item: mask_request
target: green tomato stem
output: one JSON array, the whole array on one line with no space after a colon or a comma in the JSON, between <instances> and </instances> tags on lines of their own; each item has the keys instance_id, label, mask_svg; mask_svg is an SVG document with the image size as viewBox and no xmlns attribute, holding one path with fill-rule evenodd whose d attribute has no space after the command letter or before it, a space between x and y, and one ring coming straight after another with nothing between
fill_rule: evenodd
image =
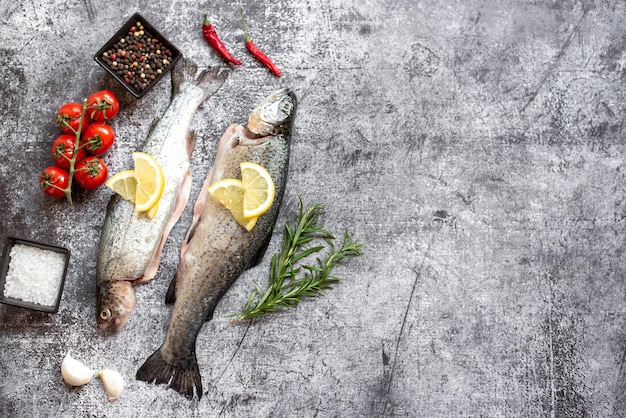
<instances>
[{"instance_id":1,"label":"green tomato stem","mask_svg":"<svg viewBox=\"0 0 626 418\"><path fill-rule=\"evenodd\" d=\"M88 107L87 104L87 99L84 99L82 105L82 109L78 128L75 132L75 141L73 154L69 161L69 176L68 183L67 187L63 190L69 205L72 206L73 202L71 192L74 175L77 170L75 168L77 161L76 161L78 153L81 147L80 144L80 138L84 121Z\"/></svg>"}]
</instances>

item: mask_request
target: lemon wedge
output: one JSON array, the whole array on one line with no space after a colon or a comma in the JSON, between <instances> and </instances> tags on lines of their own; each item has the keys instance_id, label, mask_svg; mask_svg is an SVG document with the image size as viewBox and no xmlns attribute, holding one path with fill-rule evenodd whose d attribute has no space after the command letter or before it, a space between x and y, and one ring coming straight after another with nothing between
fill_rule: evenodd
<instances>
[{"instance_id":1,"label":"lemon wedge","mask_svg":"<svg viewBox=\"0 0 626 418\"><path fill-rule=\"evenodd\" d=\"M242 176L241 180L232 178L228 178L220 180L210 185L207 192L218 202L225 207L230 210L235 220L248 231L252 230L256 224L259 217L269 209L273 203L275 196L275 186L270 174L265 168L257 164L250 162L242 162L240 165Z\"/></svg>"},{"instance_id":2,"label":"lemon wedge","mask_svg":"<svg viewBox=\"0 0 626 418\"><path fill-rule=\"evenodd\" d=\"M248 218L244 217L244 201L245 189L242 181L237 179L228 178L216 182L210 185L208 189L209 194L218 202L225 207L230 210L235 220L248 231L252 230L257 221L258 217Z\"/></svg>"},{"instance_id":3,"label":"lemon wedge","mask_svg":"<svg viewBox=\"0 0 626 418\"><path fill-rule=\"evenodd\" d=\"M153 158L147 154L139 153L134 153L139 155L137 159L139 160L140 172L142 180L142 187L139 191L139 196L147 196L150 194L144 191L149 190L151 181L154 184L161 184L160 191L157 190L158 196L154 204L144 211L136 210L139 212L144 212L148 218L153 219L157 215L159 206L158 201L163 192L164 180L161 168ZM126 200L135 203L137 208L136 198L138 190L138 181L136 175L136 170L125 170L115 174L108 179L105 185L110 188ZM149 178L150 172L157 173L155 181ZM153 159L148 164L148 169L145 168L146 164L144 164L146 157L147 155L148 160Z\"/></svg>"},{"instance_id":4,"label":"lemon wedge","mask_svg":"<svg viewBox=\"0 0 626 418\"><path fill-rule=\"evenodd\" d=\"M274 183L268 171L261 165L250 162L242 162L240 164L242 179L241 181L244 189L243 202L243 214L244 218L250 218L259 217L269 209L273 203L275 196L275 188Z\"/></svg>"},{"instance_id":5,"label":"lemon wedge","mask_svg":"<svg viewBox=\"0 0 626 418\"><path fill-rule=\"evenodd\" d=\"M151 155L141 152L133 152L133 157L135 166L134 175L136 180L135 203L135 211L140 212L149 211L160 199L164 189L165 181L163 172L159 164Z\"/></svg>"},{"instance_id":6,"label":"lemon wedge","mask_svg":"<svg viewBox=\"0 0 626 418\"><path fill-rule=\"evenodd\" d=\"M149 209L145 212L148 217L148 218L153 219L155 218L158 212L159 206L159 202L157 202Z\"/></svg>"},{"instance_id":7,"label":"lemon wedge","mask_svg":"<svg viewBox=\"0 0 626 418\"><path fill-rule=\"evenodd\" d=\"M125 170L119 172L112 176L106 181L105 185L110 188L124 199L129 201L134 202L135 198L137 183L134 170Z\"/></svg>"}]
</instances>

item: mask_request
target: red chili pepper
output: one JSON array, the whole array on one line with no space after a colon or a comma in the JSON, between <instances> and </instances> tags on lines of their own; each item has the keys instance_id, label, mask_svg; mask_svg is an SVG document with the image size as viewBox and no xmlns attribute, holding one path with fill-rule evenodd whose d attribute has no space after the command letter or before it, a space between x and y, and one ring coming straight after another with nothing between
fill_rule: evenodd
<instances>
[{"instance_id":1,"label":"red chili pepper","mask_svg":"<svg viewBox=\"0 0 626 418\"><path fill-rule=\"evenodd\" d=\"M242 62L234 58L220 39L213 25L209 22L207 14L205 14L202 28L203 36L208 42L224 59L233 64L238 65L242 65Z\"/></svg>"},{"instance_id":2,"label":"red chili pepper","mask_svg":"<svg viewBox=\"0 0 626 418\"><path fill-rule=\"evenodd\" d=\"M248 35L247 30L245 23L244 14L243 9L241 9L241 14L242 22L244 33L246 46L248 50L251 54L265 65L272 73L281 78L282 74L278 67L273 63L271 59L256 46Z\"/></svg>"}]
</instances>

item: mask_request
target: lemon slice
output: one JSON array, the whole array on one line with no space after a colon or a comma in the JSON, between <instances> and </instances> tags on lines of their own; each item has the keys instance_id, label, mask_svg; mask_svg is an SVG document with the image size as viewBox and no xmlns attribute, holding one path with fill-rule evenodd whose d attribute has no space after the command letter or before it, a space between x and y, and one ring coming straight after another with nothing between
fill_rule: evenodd
<instances>
[{"instance_id":1,"label":"lemon slice","mask_svg":"<svg viewBox=\"0 0 626 418\"><path fill-rule=\"evenodd\" d=\"M250 162L242 162L240 165L242 177L242 182L244 190L243 203L243 214L244 218L251 218L258 217L267 211L273 203L275 195L275 188L274 183L268 171L263 167L257 164Z\"/></svg>"},{"instance_id":2,"label":"lemon slice","mask_svg":"<svg viewBox=\"0 0 626 418\"><path fill-rule=\"evenodd\" d=\"M158 200L151 208L146 211L146 216L147 214L148 218L153 219L155 218L158 212L159 204Z\"/></svg>"},{"instance_id":3,"label":"lemon slice","mask_svg":"<svg viewBox=\"0 0 626 418\"><path fill-rule=\"evenodd\" d=\"M165 181L163 172L157 161L151 155L141 152L133 152L133 157L135 166L134 173L137 185L135 195L135 211L142 212L147 211L155 205L160 199L164 189Z\"/></svg>"},{"instance_id":4,"label":"lemon slice","mask_svg":"<svg viewBox=\"0 0 626 418\"><path fill-rule=\"evenodd\" d=\"M137 183L134 170L125 170L117 173L108 179L105 185L110 188L124 199L134 203ZM157 202L145 213L152 220L158 212L159 203Z\"/></svg>"},{"instance_id":5,"label":"lemon slice","mask_svg":"<svg viewBox=\"0 0 626 418\"><path fill-rule=\"evenodd\" d=\"M135 197L137 182L135 178L135 174L134 170L124 170L126 171L121 171L112 176L106 181L105 185L110 188L119 195L126 200L133 202L135 201Z\"/></svg>"},{"instance_id":6,"label":"lemon slice","mask_svg":"<svg viewBox=\"0 0 626 418\"><path fill-rule=\"evenodd\" d=\"M252 230L257 221L258 217L249 218L245 218L243 213L245 189L241 180L228 178L221 180L210 185L208 189L209 194L218 202L225 207L230 210L235 220L248 231Z\"/></svg>"}]
</instances>

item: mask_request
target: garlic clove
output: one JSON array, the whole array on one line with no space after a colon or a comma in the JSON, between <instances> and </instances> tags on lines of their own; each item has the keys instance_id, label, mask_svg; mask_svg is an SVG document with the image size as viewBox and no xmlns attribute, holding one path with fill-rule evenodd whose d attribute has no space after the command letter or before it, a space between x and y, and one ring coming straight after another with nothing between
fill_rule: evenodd
<instances>
[{"instance_id":1,"label":"garlic clove","mask_svg":"<svg viewBox=\"0 0 626 418\"><path fill-rule=\"evenodd\" d=\"M124 386L124 381L122 375L118 372L114 370L108 369L102 369L98 374L98 376L102 382L109 399L109 401L113 401L119 398L123 392Z\"/></svg>"},{"instance_id":2,"label":"garlic clove","mask_svg":"<svg viewBox=\"0 0 626 418\"><path fill-rule=\"evenodd\" d=\"M90 369L80 361L73 358L68 351L61 364L61 375L66 383L72 386L81 386L90 382L96 371Z\"/></svg>"}]
</instances>

